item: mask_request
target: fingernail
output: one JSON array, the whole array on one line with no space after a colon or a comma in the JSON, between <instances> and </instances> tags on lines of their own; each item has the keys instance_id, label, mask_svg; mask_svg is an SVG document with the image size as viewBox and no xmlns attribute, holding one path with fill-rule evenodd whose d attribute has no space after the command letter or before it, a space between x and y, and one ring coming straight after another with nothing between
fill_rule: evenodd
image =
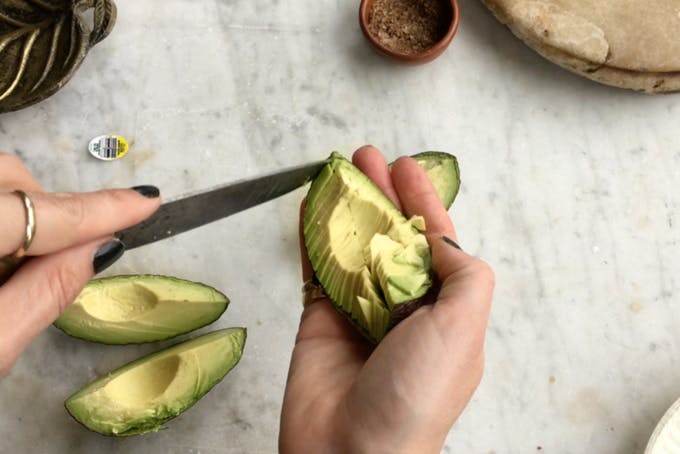
<instances>
[{"instance_id":1,"label":"fingernail","mask_svg":"<svg viewBox=\"0 0 680 454\"><path fill-rule=\"evenodd\" d=\"M444 242L462 251L462 249L455 241L450 238L446 236L443 236L441 237Z\"/></svg>"},{"instance_id":2,"label":"fingernail","mask_svg":"<svg viewBox=\"0 0 680 454\"><path fill-rule=\"evenodd\" d=\"M97 251L94 256L93 263L93 268L96 275L107 268L119 259L123 254L125 250L123 243L119 239L115 239L102 245Z\"/></svg>"},{"instance_id":3,"label":"fingernail","mask_svg":"<svg viewBox=\"0 0 680 454\"><path fill-rule=\"evenodd\" d=\"M130 188L143 196L149 198L156 198L160 196L160 192L158 188L154 186L150 185L140 185L142 186L137 186Z\"/></svg>"}]
</instances>

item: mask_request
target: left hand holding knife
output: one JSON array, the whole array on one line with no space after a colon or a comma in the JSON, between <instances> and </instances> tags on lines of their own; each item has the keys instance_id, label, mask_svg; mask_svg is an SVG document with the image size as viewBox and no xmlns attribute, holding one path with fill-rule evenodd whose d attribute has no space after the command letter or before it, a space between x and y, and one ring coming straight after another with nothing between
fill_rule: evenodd
<instances>
[{"instance_id":1,"label":"left hand holding knife","mask_svg":"<svg viewBox=\"0 0 680 454\"><path fill-rule=\"evenodd\" d=\"M6 374L19 355L34 338L57 318L62 310L70 304L94 273L101 271L122 255L125 247L111 235L115 232L136 224L148 217L160 206L159 190L152 186L140 186L133 189L119 189L77 194L47 194L20 160L12 155L0 154L0 263L0 274L8 277L6 282L0 277L0 378Z\"/></svg>"},{"instance_id":2,"label":"left hand holding knife","mask_svg":"<svg viewBox=\"0 0 680 454\"><path fill-rule=\"evenodd\" d=\"M88 280L120 258L124 251L166 238L220 219L288 193L310 181L328 161L321 161L290 168L187 195L161 205L159 190L153 186L139 186L129 189L117 189L78 194L47 194L20 160L12 155L0 154L0 231L4 232L0 240L0 327L0 377L6 374L21 352L39 332L51 324L76 297Z\"/></svg>"}]
</instances>

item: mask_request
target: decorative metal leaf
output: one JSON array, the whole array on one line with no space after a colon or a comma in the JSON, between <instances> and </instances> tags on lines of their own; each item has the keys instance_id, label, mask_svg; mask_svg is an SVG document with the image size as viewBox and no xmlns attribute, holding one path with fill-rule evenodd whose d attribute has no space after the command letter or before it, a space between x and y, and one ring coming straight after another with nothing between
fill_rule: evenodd
<instances>
[{"instance_id":1,"label":"decorative metal leaf","mask_svg":"<svg viewBox=\"0 0 680 454\"><path fill-rule=\"evenodd\" d=\"M106 37L113 27L116 16L116 7L112 0L2 0L0 4L0 113L16 110L38 102L50 96L67 83L82 62L90 48ZM92 29L86 22L84 17L89 8L94 10Z\"/></svg>"}]
</instances>

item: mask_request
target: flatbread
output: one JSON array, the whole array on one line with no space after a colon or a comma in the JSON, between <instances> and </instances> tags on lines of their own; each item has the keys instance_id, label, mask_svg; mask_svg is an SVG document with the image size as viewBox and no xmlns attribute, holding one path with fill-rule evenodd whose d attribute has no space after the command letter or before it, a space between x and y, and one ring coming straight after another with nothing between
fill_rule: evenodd
<instances>
[{"instance_id":1,"label":"flatbread","mask_svg":"<svg viewBox=\"0 0 680 454\"><path fill-rule=\"evenodd\" d=\"M481 0L500 21L508 26L516 36L544 57L571 71L601 83L651 93L680 91L680 0Z\"/></svg>"}]
</instances>

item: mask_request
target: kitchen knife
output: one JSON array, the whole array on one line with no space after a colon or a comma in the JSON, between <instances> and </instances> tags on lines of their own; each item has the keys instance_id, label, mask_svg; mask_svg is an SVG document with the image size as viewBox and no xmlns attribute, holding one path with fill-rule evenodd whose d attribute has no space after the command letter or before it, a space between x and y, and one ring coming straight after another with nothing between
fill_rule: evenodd
<instances>
[{"instance_id":1,"label":"kitchen knife","mask_svg":"<svg viewBox=\"0 0 680 454\"><path fill-rule=\"evenodd\" d=\"M247 179L186 195L165 203L149 218L141 223L113 235L122 241L127 250L161 240L218 220L225 217L271 200L299 188L312 180L329 160L324 160L279 171L258 177Z\"/></svg>"},{"instance_id":2,"label":"kitchen knife","mask_svg":"<svg viewBox=\"0 0 680 454\"><path fill-rule=\"evenodd\" d=\"M115 234L123 243L128 250L176 235L276 198L304 185L313 179L329 160L324 160L279 171L258 177L247 179L186 195L165 203L149 218L141 223ZM0 287L10 277L26 258L18 259L0 258Z\"/></svg>"}]
</instances>

